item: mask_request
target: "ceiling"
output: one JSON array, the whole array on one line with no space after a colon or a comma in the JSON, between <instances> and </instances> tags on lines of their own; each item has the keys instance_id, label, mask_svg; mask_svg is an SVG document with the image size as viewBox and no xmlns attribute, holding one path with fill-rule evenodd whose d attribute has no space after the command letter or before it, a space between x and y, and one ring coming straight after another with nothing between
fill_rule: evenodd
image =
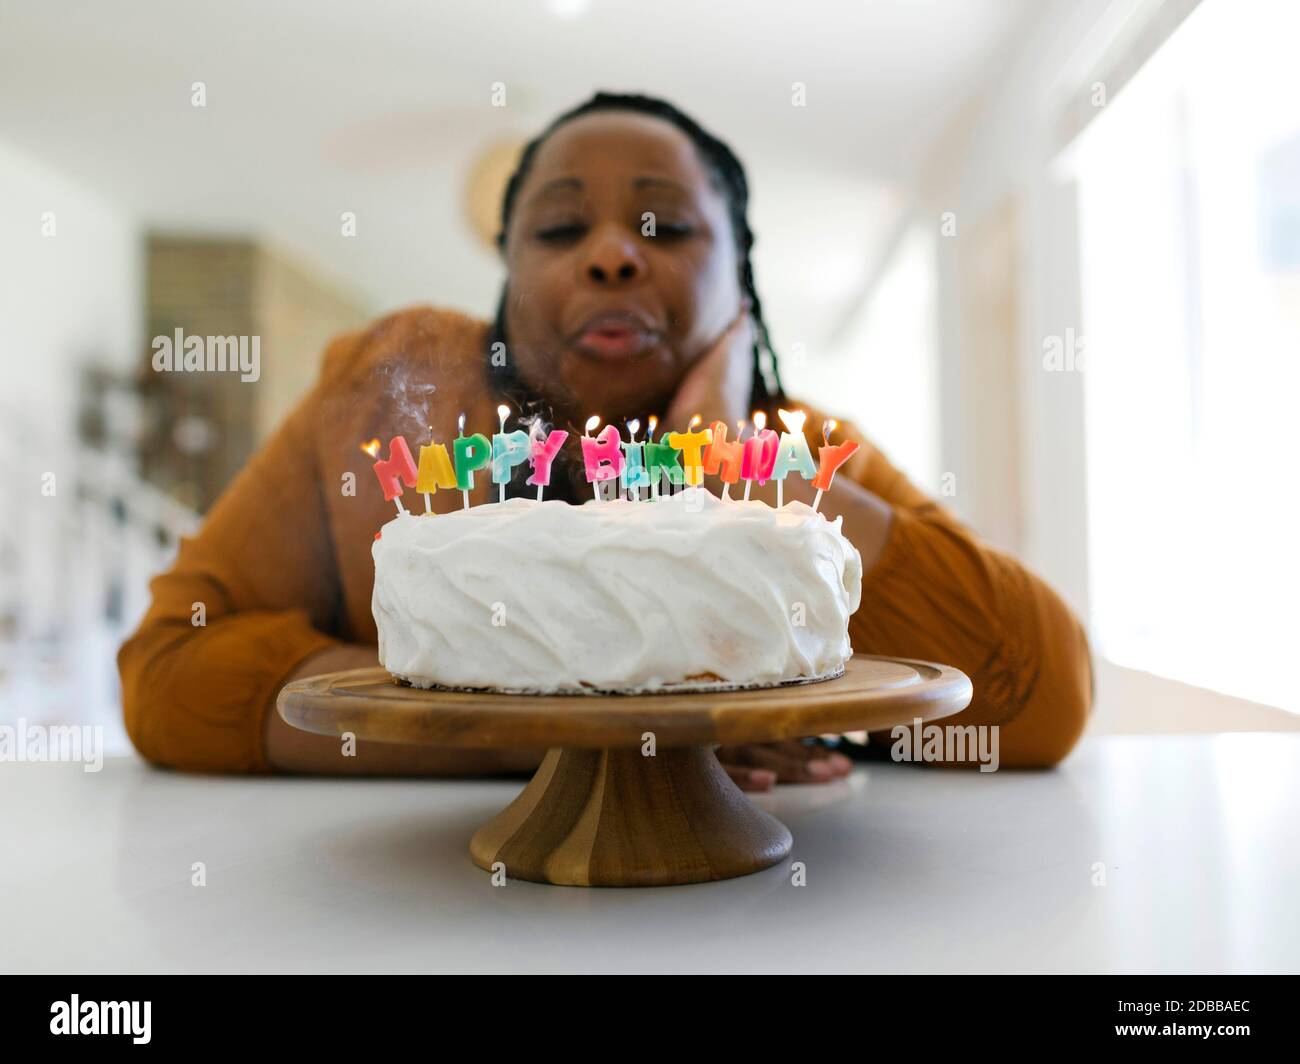
<instances>
[{"instance_id":1,"label":"ceiling","mask_svg":"<svg viewBox=\"0 0 1300 1064\"><path fill-rule=\"evenodd\" d=\"M868 3L753 1L746 4L569 0L530 3L301 0L183 4L161 0L95 3L0 0L0 139L93 188L146 226L186 231L252 233L279 244L347 287L372 310L422 299L486 312L499 280L499 266L466 223L464 181L476 158L496 141L529 136L554 114L599 88L664 94L730 142L751 170L759 284L775 289L790 316L833 317L869 272L871 255L894 225L916 171L941 132L999 64L1028 15L1027 0L890 0ZM340 214L357 214L357 236L341 237ZM191 84L206 84L207 107L191 106ZM807 107L791 106L792 83L805 83ZM491 86L505 85L506 107L491 106Z\"/></svg>"}]
</instances>

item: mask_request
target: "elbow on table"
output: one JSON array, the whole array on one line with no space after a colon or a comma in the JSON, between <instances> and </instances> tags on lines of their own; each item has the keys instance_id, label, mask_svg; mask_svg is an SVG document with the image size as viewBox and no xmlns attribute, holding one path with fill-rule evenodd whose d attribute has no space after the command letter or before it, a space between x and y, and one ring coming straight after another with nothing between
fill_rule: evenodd
<instances>
[{"instance_id":1,"label":"elbow on table","mask_svg":"<svg viewBox=\"0 0 1300 1064\"><path fill-rule=\"evenodd\" d=\"M157 636L143 630L123 645L118 655L124 725L130 741L141 757L155 766L193 772L236 773L264 770L250 746L245 728L232 726L215 707L201 705L203 683L178 680L165 665L169 651L158 643Z\"/></svg>"},{"instance_id":2,"label":"elbow on table","mask_svg":"<svg viewBox=\"0 0 1300 1064\"><path fill-rule=\"evenodd\" d=\"M1016 718L1001 728L1001 765L1010 768L1051 768L1063 761L1079 742L1090 718L1093 699L1092 666L1086 643L1081 637L1079 650L1063 656L1055 662L1044 663L1036 690Z\"/></svg>"}]
</instances>

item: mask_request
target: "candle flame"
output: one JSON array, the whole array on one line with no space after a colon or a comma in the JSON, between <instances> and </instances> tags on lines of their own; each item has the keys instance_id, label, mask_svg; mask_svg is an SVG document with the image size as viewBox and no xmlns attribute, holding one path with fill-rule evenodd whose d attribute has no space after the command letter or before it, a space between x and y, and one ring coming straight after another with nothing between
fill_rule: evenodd
<instances>
[{"instance_id":1,"label":"candle flame","mask_svg":"<svg viewBox=\"0 0 1300 1064\"><path fill-rule=\"evenodd\" d=\"M510 407L504 404L500 404L497 408L497 412L501 423L502 431L504 431L505 422L510 412Z\"/></svg>"},{"instance_id":2,"label":"candle flame","mask_svg":"<svg viewBox=\"0 0 1300 1064\"><path fill-rule=\"evenodd\" d=\"M756 435L765 429L767 421L766 415L764 411L759 410L754 412L753 417L753 422Z\"/></svg>"},{"instance_id":3,"label":"candle flame","mask_svg":"<svg viewBox=\"0 0 1300 1064\"><path fill-rule=\"evenodd\" d=\"M640 428L640 419L631 419L626 424L629 431L630 438L634 439L636 434Z\"/></svg>"},{"instance_id":4,"label":"candle flame","mask_svg":"<svg viewBox=\"0 0 1300 1064\"><path fill-rule=\"evenodd\" d=\"M601 423L601 419L600 415L593 415L586 421L585 432L588 434Z\"/></svg>"},{"instance_id":5,"label":"candle flame","mask_svg":"<svg viewBox=\"0 0 1300 1064\"><path fill-rule=\"evenodd\" d=\"M653 441L654 436L659 420L654 414L648 417L648 437L650 441Z\"/></svg>"},{"instance_id":6,"label":"candle flame","mask_svg":"<svg viewBox=\"0 0 1300 1064\"><path fill-rule=\"evenodd\" d=\"M823 422L823 439L825 443L829 444L829 440L831 435L838 426L838 420L831 418Z\"/></svg>"},{"instance_id":7,"label":"candle flame","mask_svg":"<svg viewBox=\"0 0 1300 1064\"><path fill-rule=\"evenodd\" d=\"M369 441L360 445L360 449L365 453L372 458L376 456L381 446L381 442L378 438L374 438Z\"/></svg>"},{"instance_id":8,"label":"candle flame","mask_svg":"<svg viewBox=\"0 0 1300 1064\"><path fill-rule=\"evenodd\" d=\"M694 430L701 421L701 415L695 413L690 420L688 426L688 431Z\"/></svg>"},{"instance_id":9,"label":"candle flame","mask_svg":"<svg viewBox=\"0 0 1300 1064\"><path fill-rule=\"evenodd\" d=\"M466 416L464 412L461 412L458 417L458 433L463 435L466 420Z\"/></svg>"},{"instance_id":10,"label":"candle flame","mask_svg":"<svg viewBox=\"0 0 1300 1064\"><path fill-rule=\"evenodd\" d=\"M796 434L802 433L807 415L805 411L788 411L784 409L778 409L778 414L787 431Z\"/></svg>"}]
</instances>

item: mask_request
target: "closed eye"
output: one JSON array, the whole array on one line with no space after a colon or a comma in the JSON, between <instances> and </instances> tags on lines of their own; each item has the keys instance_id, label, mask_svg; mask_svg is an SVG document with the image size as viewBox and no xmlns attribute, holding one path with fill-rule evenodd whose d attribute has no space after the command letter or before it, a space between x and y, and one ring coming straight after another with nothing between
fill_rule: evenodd
<instances>
[{"instance_id":1,"label":"closed eye","mask_svg":"<svg viewBox=\"0 0 1300 1064\"><path fill-rule=\"evenodd\" d=\"M676 238L682 238L690 236L695 232L694 227L686 224L660 223L656 227L656 235L661 237Z\"/></svg>"},{"instance_id":2,"label":"closed eye","mask_svg":"<svg viewBox=\"0 0 1300 1064\"><path fill-rule=\"evenodd\" d=\"M585 233L587 227L574 223L546 227L536 232L536 238L546 243L558 244L571 243L581 238Z\"/></svg>"}]
</instances>

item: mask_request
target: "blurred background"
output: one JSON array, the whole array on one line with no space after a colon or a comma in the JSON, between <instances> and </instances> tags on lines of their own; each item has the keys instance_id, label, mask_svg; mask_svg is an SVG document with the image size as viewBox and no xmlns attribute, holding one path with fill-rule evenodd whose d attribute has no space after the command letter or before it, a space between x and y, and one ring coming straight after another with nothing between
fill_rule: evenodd
<instances>
[{"instance_id":1,"label":"blurred background","mask_svg":"<svg viewBox=\"0 0 1300 1064\"><path fill-rule=\"evenodd\" d=\"M757 281L791 393L854 419L915 481L1052 581L1087 621L1098 661L1097 732L1300 729L1300 690L1290 665L1300 593L1295 475L1300 364L1300 63L1300 5L1279 0L877 0L857 4L752 0L744 4L562 0L526 2L50 2L0 1L0 722L102 723L110 750L125 751L113 654L148 606L147 581L314 378L325 340L387 310L423 301L489 316L503 277L491 241L501 189L522 141L598 88L664 95L731 144L750 170ZM184 334L260 336L261 379L153 372L153 338Z\"/></svg>"}]
</instances>

